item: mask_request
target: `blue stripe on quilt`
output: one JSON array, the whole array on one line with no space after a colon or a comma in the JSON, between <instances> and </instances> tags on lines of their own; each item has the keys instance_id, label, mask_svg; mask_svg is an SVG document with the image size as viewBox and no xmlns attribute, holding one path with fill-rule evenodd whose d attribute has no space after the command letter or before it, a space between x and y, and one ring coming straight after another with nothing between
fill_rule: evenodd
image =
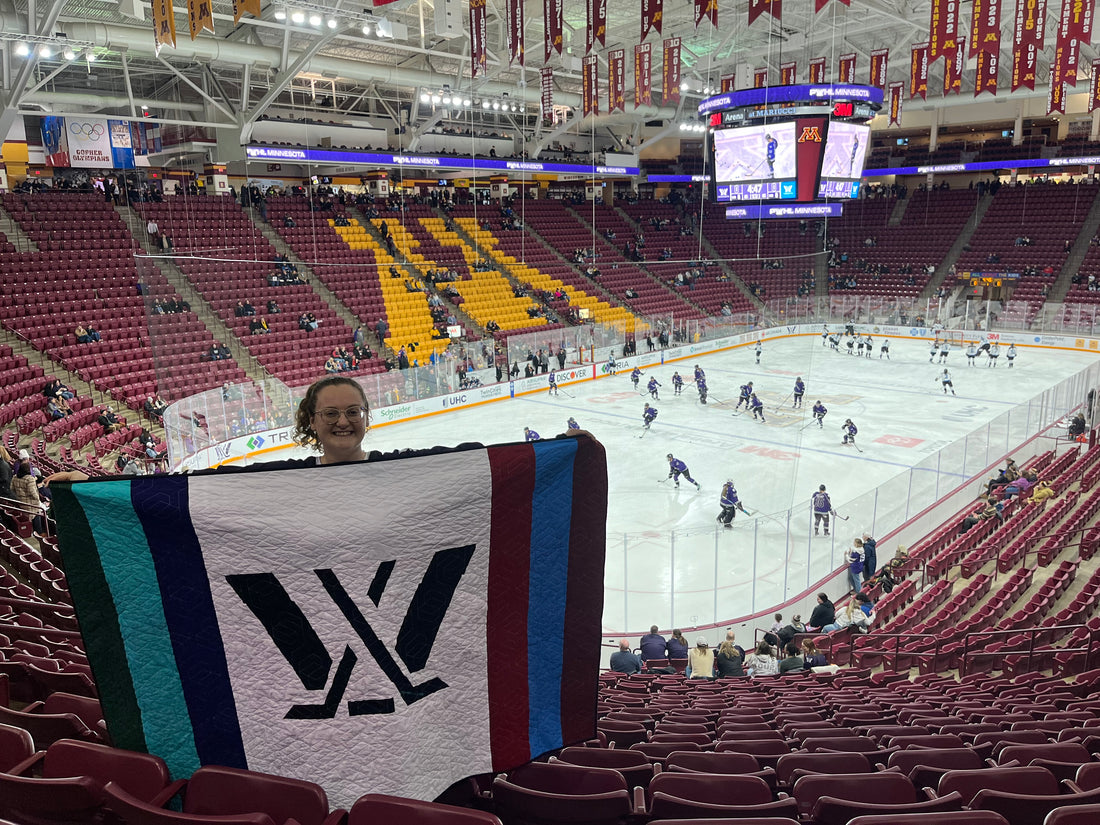
<instances>
[{"instance_id":1,"label":"blue stripe on quilt","mask_svg":"<svg viewBox=\"0 0 1100 825\"><path fill-rule=\"evenodd\" d=\"M133 501L151 547L159 581L166 585L160 589L163 612L175 649L182 688L193 731L193 748L202 764L214 764L244 768L247 764L225 653L200 544L190 517L187 477L170 476L133 481Z\"/></svg>"},{"instance_id":2,"label":"blue stripe on quilt","mask_svg":"<svg viewBox=\"0 0 1100 825\"><path fill-rule=\"evenodd\" d=\"M561 683L564 653L564 620L567 596L569 541L573 492L573 465L576 453L576 441L570 440L535 443L535 482L532 507L528 620L529 738L532 757L561 746Z\"/></svg>"},{"instance_id":3,"label":"blue stripe on quilt","mask_svg":"<svg viewBox=\"0 0 1100 825\"><path fill-rule=\"evenodd\" d=\"M99 553L105 578L115 605L135 694L141 711L144 734L149 751L165 759L174 777L188 776L199 767L193 734L161 601L156 597L159 587L145 532L131 502L131 481L75 485L72 489L84 510Z\"/></svg>"}]
</instances>

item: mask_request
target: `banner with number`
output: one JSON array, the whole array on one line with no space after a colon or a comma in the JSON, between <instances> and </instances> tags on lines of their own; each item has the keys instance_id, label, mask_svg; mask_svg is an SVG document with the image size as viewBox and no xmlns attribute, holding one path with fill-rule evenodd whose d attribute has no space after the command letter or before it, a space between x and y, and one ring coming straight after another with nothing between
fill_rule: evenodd
<instances>
[{"instance_id":1,"label":"banner with number","mask_svg":"<svg viewBox=\"0 0 1100 825\"><path fill-rule=\"evenodd\" d=\"M984 92L989 92L995 96L997 92L999 61L999 53L982 51L978 54L975 75L975 97Z\"/></svg>"},{"instance_id":2,"label":"banner with number","mask_svg":"<svg viewBox=\"0 0 1100 825\"><path fill-rule=\"evenodd\" d=\"M1100 107L1100 58L1097 58L1092 61L1092 70L1090 86L1090 92L1089 111L1092 112Z\"/></svg>"},{"instance_id":3,"label":"banner with number","mask_svg":"<svg viewBox=\"0 0 1100 825\"><path fill-rule=\"evenodd\" d=\"M708 19L716 29L718 25L717 12L717 0L694 0L694 15L696 30L704 19Z\"/></svg>"},{"instance_id":4,"label":"banner with number","mask_svg":"<svg viewBox=\"0 0 1100 825\"><path fill-rule=\"evenodd\" d=\"M52 486L59 544L66 576L114 747L162 756L173 778L186 778L203 765L222 765L314 781L324 787L334 807L349 807L364 790L429 800L465 776L512 769L546 752L595 736L606 537L606 458L599 442L582 437L464 449L436 454L331 466L110 479Z\"/></svg>"},{"instance_id":5,"label":"banner with number","mask_svg":"<svg viewBox=\"0 0 1100 825\"><path fill-rule=\"evenodd\" d=\"M889 84L889 99L888 108L889 118L888 127L893 126L900 126L900 118L902 106L902 98L904 86L903 82L898 81Z\"/></svg>"},{"instance_id":6,"label":"banner with number","mask_svg":"<svg viewBox=\"0 0 1100 825\"><path fill-rule=\"evenodd\" d=\"M1056 69L1053 60L1050 66L1047 105L1047 114L1060 113L1064 114L1066 112L1065 87L1063 83L1054 81Z\"/></svg>"},{"instance_id":7,"label":"banner with number","mask_svg":"<svg viewBox=\"0 0 1100 825\"><path fill-rule=\"evenodd\" d=\"M768 84L768 69L765 67L753 69L753 88L765 88Z\"/></svg>"},{"instance_id":8,"label":"banner with number","mask_svg":"<svg viewBox=\"0 0 1100 825\"><path fill-rule=\"evenodd\" d=\"M855 83L856 53L848 53L839 57L838 83Z\"/></svg>"},{"instance_id":9,"label":"banner with number","mask_svg":"<svg viewBox=\"0 0 1100 825\"><path fill-rule=\"evenodd\" d=\"M969 41L969 57L974 58L983 53L999 54L1000 44L1001 5L1004 0L973 0L971 23Z\"/></svg>"},{"instance_id":10,"label":"banner with number","mask_svg":"<svg viewBox=\"0 0 1100 825\"><path fill-rule=\"evenodd\" d=\"M651 30L655 30L657 34L661 34L662 30L663 6L663 0L640 0L641 6L641 34L639 40L644 41Z\"/></svg>"},{"instance_id":11,"label":"banner with number","mask_svg":"<svg viewBox=\"0 0 1100 825\"><path fill-rule=\"evenodd\" d=\"M608 53L609 84L608 91L609 97L608 112L625 111L625 49L615 49Z\"/></svg>"},{"instance_id":12,"label":"banner with number","mask_svg":"<svg viewBox=\"0 0 1100 825\"><path fill-rule=\"evenodd\" d=\"M642 43L634 46L634 88L635 110L644 105L648 106L652 105L652 46L648 43Z\"/></svg>"},{"instance_id":13,"label":"banner with number","mask_svg":"<svg viewBox=\"0 0 1100 825\"><path fill-rule=\"evenodd\" d=\"M486 0L469 0L470 43L472 79L485 74L487 66L486 19Z\"/></svg>"},{"instance_id":14,"label":"banner with number","mask_svg":"<svg viewBox=\"0 0 1100 825\"><path fill-rule=\"evenodd\" d=\"M548 62L555 51L560 57L563 52L563 0L543 0L544 12L544 63Z\"/></svg>"},{"instance_id":15,"label":"banner with number","mask_svg":"<svg viewBox=\"0 0 1100 825\"><path fill-rule=\"evenodd\" d=\"M582 116L599 115L598 98L598 67L599 60L598 55L593 54L585 56L582 60Z\"/></svg>"},{"instance_id":16,"label":"banner with number","mask_svg":"<svg viewBox=\"0 0 1100 825\"><path fill-rule=\"evenodd\" d=\"M234 24L238 24L245 11L255 17L260 17L262 12L261 5L261 0L233 0Z\"/></svg>"},{"instance_id":17,"label":"banner with number","mask_svg":"<svg viewBox=\"0 0 1100 825\"><path fill-rule=\"evenodd\" d=\"M748 0L749 5L748 12L748 24L750 25L762 14L766 12L779 22L782 18L782 0Z\"/></svg>"},{"instance_id":18,"label":"banner with number","mask_svg":"<svg viewBox=\"0 0 1100 825\"><path fill-rule=\"evenodd\" d=\"M887 83L887 73L888 67L889 49L876 49L871 51L870 56L870 70L869 85L885 90Z\"/></svg>"},{"instance_id":19,"label":"banner with number","mask_svg":"<svg viewBox=\"0 0 1100 825\"><path fill-rule=\"evenodd\" d=\"M796 81L797 69L797 62L792 61L780 64L780 81L781 85L794 85Z\"/></svg>"},{"instance_id":20,"label":"banner with number","mask_svg":"<svg viewBox=\"0 0 1100 825\"><path fill-rule=\"evenodd\" d=\"M188 12L191 40L195 39L201 31L206 30L215 34L211 0L188 0Z\"/></svg>"},{"instance_id":21,"label":"banner with number","mask_svg":"<svg viewBox=\"0 0 1100 825\"><path fill-rule=\"evenodd\" d=\"M912 46L909 88L909 99L919 96L923 99L927 98L929 67L929 43L921 43Z\"/></svg>"},{"instance_id":22,"label":"banner with number","mask_svg":"<svg viewBox=\"0 0 1100 825\"><path fill-rule=\"evenodd\" d=\"M507 46L509 57L509 66L516 64L525 66L525 5L523 0L506 0L506 12Z\"/></svg>"},{"instance_id":23,"label":"banner with number","mask_svg":"<svg viewBox=\"0 0 1100 825\"><path fill-rule=\"evenodd\" d=\"M1023 87L1035 90L1038 55L1044 48L1047 0L1016 0L1016 12L1014 22L1013 52L1011 92Z\"/></svg>"},{"instance_id":24,"label":"banner with number","mask_svg":"<svg viewBox=\"0 0 1100 825\"><path fill-rule=\"evenodd\" d=\"M965 53L962 43L957 43L953 52L945 55L944 82L944 95L951 94L959 94L961 90L961 83L965 61Z\"/></svg>"},{"instance_id":25,"label":"banner with number","mask_svg":"<svg viewBox=\"0 0 1100 825\"><path fill-rule=\"evenodd\" d=\"M589 54L597 41L601 46L606 45L607 0L585 0L587 22L585 44L585 53Z\"/></svg>"},{"instance_id":26,"label":"banner with number","mask_svg":"<svg viewBox=\"0 0 1100 825\"><path fill-rule=\"evenodd\" d=\"M663 40L663 64L662 69L663 105L679 104L681 95L681 38L675 37Z\"/></svg>"},{"instance_id":27,"label":"banner with number","mask_svg":"<svg viewBox=\"0 0 1100 825\"><path fill-rule=\"evenodd\" d=\"M810 84L819 84L825 82L826 62L826 58L822 57L811 60L809 64L809 80Z\"/></svg>"},{"instance_id":28,"label":"banner with number","mask_svg":"<svg viewBox=\"0 0 1100 825\"><path fill-rule=\"evenodd\" d=\"M942 56L947 56L953 60L958 40L959 4L958 0L931 0L931 11L929 33L929 61L934 62Z\"/></svg>"},{"instance_id":29,"label":"banner with number","mask_svg":"<svg viewBox=\"0 0 1100 825\"><path fill-rule=\"evenodd\" d=\"M544 120L548 120L552 118L553 108L553 67L543 67L540 71L541 96L540 100L541 112L541 116Z\"/></svg>"}]
</instances>

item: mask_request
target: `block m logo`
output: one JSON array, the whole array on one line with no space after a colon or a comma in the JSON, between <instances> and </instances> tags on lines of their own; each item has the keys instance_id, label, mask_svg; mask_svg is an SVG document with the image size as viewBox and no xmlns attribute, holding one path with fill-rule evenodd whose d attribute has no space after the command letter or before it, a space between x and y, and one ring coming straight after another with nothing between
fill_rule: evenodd
<instances>
[{"instance_id":1,"label":"block m logo","mask_svg":"<svg viewBox=\"0 0 1100 825\"><path fill-rule=\"evenodd\" d=\"M812 142L817 143L821 143L822 139L820 127L816 126L805 126L797 140L798 143Z\"/></svg>"}]
</instances>

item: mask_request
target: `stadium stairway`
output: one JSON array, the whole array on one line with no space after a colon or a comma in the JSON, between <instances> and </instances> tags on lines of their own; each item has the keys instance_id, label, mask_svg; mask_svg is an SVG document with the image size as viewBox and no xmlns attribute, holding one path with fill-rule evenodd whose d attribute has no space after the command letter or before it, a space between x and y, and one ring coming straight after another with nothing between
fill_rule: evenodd
<instances>
[{"instance_id":1,"label":"stadium stairway","mask_svg":"<svg viewBox=\"0 0 1100 825\"><path fill-rule=\"evenodd\" d=\"M1047 303L1054 303L1063 301L1072 286L1072 278L1080 269L1083 262L1091 247L1091 240L1100 230L1100 197L1093 204L1085 219L1081 224L1079 231L1069 254L1054 284L1051 288L1047 298Z\"/></svg>"},{"instance_id":2,"label":"stadium stairway","mask_svg":"<svg viewBox=\"0 0 1100 825\"><path fill-rule=\"evenodd\" d=\"M904 219L908 206L913 200L908 197L901 197L896 200L894 207L887 222L887 226L892 227L897 227L901 225Z\"/></svg>"},{"instance_id":3,"label":"stadium stairway","mask_svg":"<svg viewBox=\"0 0 1100 825\"><path fill-rule=\"evenodd\" d=\"M30 237L25 234L19 225L6 210L0 207L0 232L5 236L7 241L13 244L18 251L27 252L35 252L40 251L37 245Z\"/></svg>"},{"instance_id":4,"label":"stadium stairway","mask_svg":"<svg viewBox=\"0 0 1100 825\"><path fill-rule=\"evenodd\" d=\"M240 342L232 332L219 318L206 301L174 263L167 259L154 257L149 259L185 301L189 303L195 315L217 342L229 348L237 365L252 381L261 382L271 376ZM154 255L159 252L151 246L142 217L130 206L114 205L115 209L124 221L137 244L147 253Z\"/></svg>"},{"instance_id":5,"label":"stadium stairway","mask_svg":"<svg viewBox=\"0 0 1100 825\"><path fill-rule=\"evenodd\" d=\"M993 201L993 195L986 194L980 198L972 216L967 222L964 228L959 234L945 256L939 263L935 272L919 295L917 300L928 300L939 287L947 282L951 266L955 264L972 238ZM954 283L949 283L948 287L953 287Z\"/></svg>"}]
</instances>

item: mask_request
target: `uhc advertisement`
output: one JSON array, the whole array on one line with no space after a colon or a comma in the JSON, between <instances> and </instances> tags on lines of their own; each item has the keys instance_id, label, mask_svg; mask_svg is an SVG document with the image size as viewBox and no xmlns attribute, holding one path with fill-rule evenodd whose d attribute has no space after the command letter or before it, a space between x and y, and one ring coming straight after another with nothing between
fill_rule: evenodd
<instances>
[{"instance_id":1,"label":"uhc advertisement","mask_svg":"<svg viewBox=\"0 0 1100 825\"><path fill-rule=\"evenodd\" d=\"M68 117L46 116L41 119L41 129L46 165L56 167L133 169L135 164L129 124L125 121L93 117Z\"/></svg>"}]
</instances>

